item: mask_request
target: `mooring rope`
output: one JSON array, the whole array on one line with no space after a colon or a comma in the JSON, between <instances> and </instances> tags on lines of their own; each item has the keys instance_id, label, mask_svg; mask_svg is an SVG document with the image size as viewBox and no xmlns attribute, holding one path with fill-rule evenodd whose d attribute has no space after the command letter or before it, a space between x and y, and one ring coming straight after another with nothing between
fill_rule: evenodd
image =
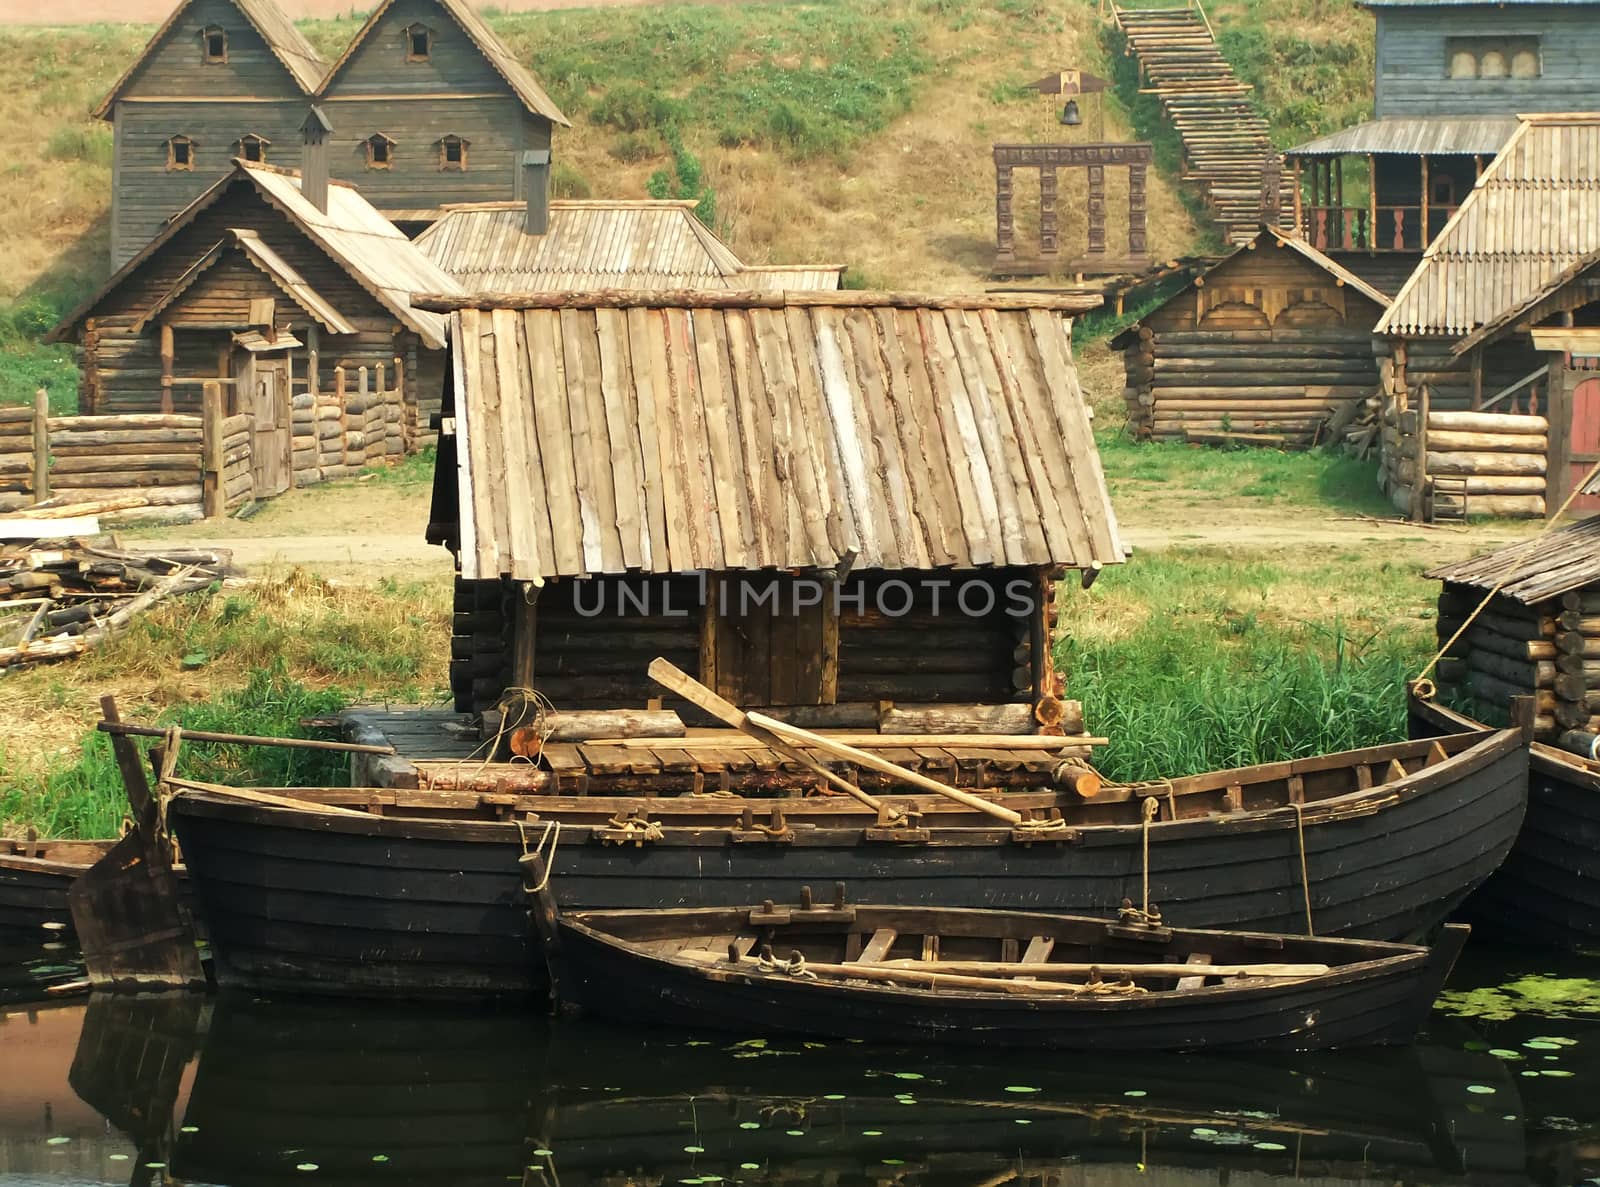
<instances>
[{"instance_id":1,"label":"mooring rope","mask_svg":"<svg viewBox=\"0 0 1600 1187\"><path fill-rule=\"evenodd\" d=\"M1306 932L1307 936L1314 936L1311 896L1305 839L1303 815L1305 804L1298 802L1291 802L1290 806L1295 810L1300 869L1302 878Z\"/></svg>"},{"instance_id":2,"label":"mooring rope","mask_svg":"<svg viewBox=\"0 0 1600 1187\"><path fill-rule=\"evenodd\" d=\"M534 855L540 859L543 867L543 876L538 884L528 888L530 893L540 893L547 888L552 874L554 858L561 834L562 824L559 820L546 822L545 830L534 850ZM518 821L520 834L522 825ZM544 848L548 840L548 851Z\"/></svg>"}]
</instances>

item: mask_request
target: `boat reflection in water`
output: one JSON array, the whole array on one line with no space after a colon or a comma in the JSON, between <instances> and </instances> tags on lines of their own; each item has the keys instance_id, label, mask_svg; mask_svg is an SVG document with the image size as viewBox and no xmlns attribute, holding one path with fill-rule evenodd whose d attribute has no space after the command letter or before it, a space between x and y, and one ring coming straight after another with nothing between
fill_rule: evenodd
<instances>
[{"instance_id":1,"label":"boat reflection in water","mask_svg":"<svg viewBox=\"0 0 1600 1187\"><path fill-rule=\"evenodd\" d=\"M1283 1058L983 1056L946 1061L935 1052L845 1044L774 1044L548 1023L516 1014L448 1014L219 1000L208 1017L183 998L92 1001L70 1076L74 1089L122 1130L165 1175L235 1187L312 1182L496 1184L517 1180L532 1187L718 1182L1000 1184L1145 1181L1140 1172L1160 1172L1166 1182L1207 1183L1248 1171L1253 1181L1318 1178L1326 1182L1525 1182L1523 1131L1516 1081L1492 1055L1463 1051L1458 1035L1438 1046ZM197 1045L200 1053L190 1087L182 1068Z\"/></svg>"}]
</instances>

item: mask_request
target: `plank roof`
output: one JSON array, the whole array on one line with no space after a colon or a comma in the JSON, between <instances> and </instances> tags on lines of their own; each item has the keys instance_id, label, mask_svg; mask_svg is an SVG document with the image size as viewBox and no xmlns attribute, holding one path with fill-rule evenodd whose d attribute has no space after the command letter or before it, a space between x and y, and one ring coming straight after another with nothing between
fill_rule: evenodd
<instances>
[{"instance_id":1,"label":"plank roof","mask_svg":"<svg viewBox=\"0 0 1600 1187\"><path fill-rule=\"evenodd\" d=\"M622 292L416 300L450 313L462 577L527 581L600 574L831 568L852 558L857 570L1059 565L1088 568L1125 559L1071 351L1069 313L1092 307L1099 298L982 297L950 298L863 292Z\"/></svg>"},{"instance_id":2,"label":"plank roof","mask_svg":"<svg viewBox=\"0 0 1600 1187\"><path fill-rule=\"evenodd\" d=\"M229 0L262 38L272 53L288 72L302 93L308 96L315 94L327 67L325 62L297 27L273 0ZM141 53L120 77L92 112L94 118L109 119L115 103L123 94L146 61L166 40L195 0L181 0L151 38Z\"/></svg>"},{"instance_id":3,"label":"plank roof","mask_svg":"<svg viewBox=\"0 0 1600 1187\"><path fill-rule=\"evenodd\" d=\"M1600 515L1548 532L1528 540L1428 571L1427 578L1488 590L1503 582L1499 593L1527 604L1535 604L1600 582Z\"/></svg>"},{"instance_id":4,"label":"plank roof","mask_svg":"<svg viewBox=\"0 0 1600 1187\"><path fill-rule=\"evenodd\" d=\"M378 212L349 183L331 182L326 214L301 194L298 172L235 160L233 168L171 220L161 234L120 268L98 290L51 331L48 341L62 341L97 305L202 212L220 200L230 186L242 180L251 183L259 193L432 350L445 346L443 316L412 307L411 292L460 292L458 285L423 255L408 238ZM303 280L268 248L269 255L258 253L252 261L278 272L274 279L305 285Z\"/></svg>"},{"instance_id":5,"label":"plank roof","mask_svg":"<svg viewBox=\"0 0 1600 1187\"><path fill-rule=\"evenodd\" d=\"M1563 288L1582 277L1587 272L1600 266L1600 247L1581 256L1519 302L1452 346L1452 354L1458 356L1465 353L1477 345L1496 339L1543 303L1556 296Z\"/></svg>"},{"instance_id":6,"label":"plank roof","mask_svg":"<svg viewBox=\"0 0 1600 1187\"><path fill-rule=\"evenodd\" d=\"M1461 337L1514 309L1600 245L1600 114L1522 116L1518 128L1432 243L1375 330L1383 335Z\"/></svg>"},{"instance_id":7,"label":"plank roof","mask_svg":"<svg viewBox=\"0 0 1600 1187\"><path fill-rule=\"evenodd\" d=\"M1515 116L1486 116L1482 117L1399 117L1370 120L1299 145L1286 151L1286 157L1329 157L1353 154L1393 155L1409 156L1467 154L1488 156L1498 153L1519 127Z\"/></svg>"},{"instance_id":8,"label":"plank roof","mask_svg":"<svg viewBox=\"0 0 1600 1187\"><path fill-rule=\"evenodd\" d=\"M571 124L528 67L516 59L509 49L465 0L431 0L437 7L457 24L494 70L498 73L529 112L563 126ZM395 0L382 0L340 57L327 72L316 92L320 98L329 92L357 50L386 17Z\"/></svg>"},{"instance_id":9,"label":"plank roof","mask_svg":"<svg viewBox=\"0 0 1600 1187\"><path fill-rule=\"evenodd\" d=\"M643 290L790 288L838 289L842 266L804 265L751 269L696 216L693 200L559 200L551 202L546 233L531 236L525 229L525 205L519 201L446 205L439 219L416 238L417 247L468 291L513 293L620 288Z\"/></svg>"}]
</instances>

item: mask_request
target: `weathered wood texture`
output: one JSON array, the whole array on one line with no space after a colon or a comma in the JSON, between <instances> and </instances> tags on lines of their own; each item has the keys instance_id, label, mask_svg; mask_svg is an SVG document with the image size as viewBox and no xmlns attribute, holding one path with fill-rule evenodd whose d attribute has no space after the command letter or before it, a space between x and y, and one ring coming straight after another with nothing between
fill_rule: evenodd
<instances>
[{"instance_id":1,"label":"weathered wood texture","mask_svg":"<svg viewBox=\"0 0 1600 1187\"><path fill-rule=\"evenodd\" d=\"M1419 504L1413 495L1420 479L1424 484L1424 496L1420 503L1425 519L1448 513L1453 518L1474 515L1539 518L1546 514L1546 478L1549 423L1544 416L1458 411L1428 412L1425 445L1417 438L1420 410L1397 411L1393 401L1387 401L1382 417L1379 484L1400 512L1411 515Z\"/></svg>"}]
</instances>

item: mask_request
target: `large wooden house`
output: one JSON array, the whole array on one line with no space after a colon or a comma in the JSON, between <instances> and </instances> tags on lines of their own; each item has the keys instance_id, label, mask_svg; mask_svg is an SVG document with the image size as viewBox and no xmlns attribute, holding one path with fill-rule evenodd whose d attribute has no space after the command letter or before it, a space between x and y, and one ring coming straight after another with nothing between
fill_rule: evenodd
<instances>
[{"instance_id":1,"label":"large wooden house","mask_svg":"<svg viewBox=\"0 0 1600 1187\"><path fill-rule=\"evenodd\" d=\"M1371 332L1389 303L1386 295L1309 244L1272 227L1263 230L1111 341L1123 354L1130 427L1139 438L1305 447L1324 439L1329 422L1346 420L1356 404L1376 394L1380 378L1371 347Z\"/></svg>"},{"instance_id":2,"label":"large wooden house","mask_svg":"<svg viewBox=\"0 0 1600 1187\"><path fill-rule=\"evenodd\" d=\"M459 575L451 680L461 712L485 710L510 690L532 689L564 709L642 707L659 693L645 670L662 655L740 705L806 707L810 722L877 722L879 701L1007 705L1050 721L1062 691L1049 655L1054 586L1064 568L1093 574L1125 557L1071 355L1069 314L1099 299L1001 295L953 299L855 292L556 293L420 302L450 311L451 366L428 537L455 553Z\"/></svg>"},{"instance_id":3,"label":"large wooden house","mask_svg":"<svg viewBox=\"0 0 1600 1187\"><path fill-rule=\"evenodd\" d=\"M1395 286L1393 264L1408 268L1469 194L1478 176L1516 131L1518 115L1585 111L1594 107L1593 94L1600 81L1600 2L1591 0L1361 0L1375 19L1375 119L1298 146L1285 154L1296 174L1296 224L1301 234L1323 250L1359 253L1349 264L1390 292Z\"/></svg>"},{"instance_id":4,"label":"large wooden house","mask_svg":"<svg viewBox=\"0 0 1600 1187\"><path fill-rule=\"evenodd\" d=\"M1540 516L1557 512L1571 490L1574 463L1600 450L1600 384L1593 379L1600 346L1589 329L1600 317L1590 272L1600 248L1600 114L1526 117L1433 244L1376 327L1388 356L1389 406L1383 458L1388 489L1397 506L1421 519L1445 512L1470 514Z\"/></svg>"},{"instance_id":5,"label":"large wooden house","mask_svg":"<svg viewBox=\"0 0 1600 1187\"><path fill-rule=\"evenodd\" d=\"M425 225L445 203L520 198L530 168L548 167L552 125L567 122L527 67L518 62L465 0L383 0L331 69L272 0L183 0L93 112L114 126L111 264L118 269L158 234L166 223L231 169L235 157L252 164L294 164L299 152L299 131L313 102L320 105L331 126L332 176L358 183L369 201L410 232Z\"/></svg>"}]
</instances>

